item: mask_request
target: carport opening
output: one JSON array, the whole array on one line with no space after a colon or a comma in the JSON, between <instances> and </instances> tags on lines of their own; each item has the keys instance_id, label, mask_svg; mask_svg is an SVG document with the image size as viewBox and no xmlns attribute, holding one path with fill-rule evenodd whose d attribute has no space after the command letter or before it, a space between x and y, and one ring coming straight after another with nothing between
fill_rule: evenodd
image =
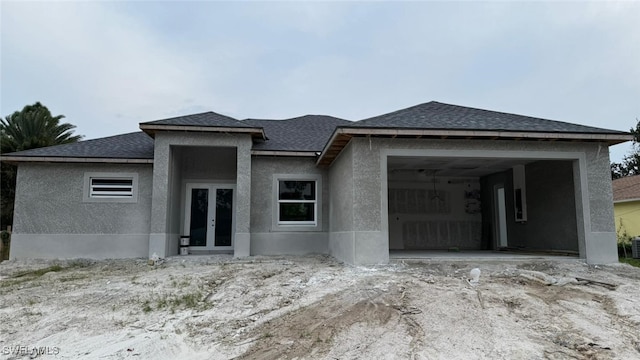
<instances>
[{"instance_id":1,"label":"carport opening","mask_svg":"<svg viewBox=\"0 0 640 360\"><path fill-rule=\"evenodd\" d=\"M578 225L576 213L574 165L572 160L521 159L517 158L469 158L405 156L388 156L387 161L387 180L389 247L391 257L413 253L448 253L508 252L514 254L579 255Z\"/></svg>"}]
</instances>

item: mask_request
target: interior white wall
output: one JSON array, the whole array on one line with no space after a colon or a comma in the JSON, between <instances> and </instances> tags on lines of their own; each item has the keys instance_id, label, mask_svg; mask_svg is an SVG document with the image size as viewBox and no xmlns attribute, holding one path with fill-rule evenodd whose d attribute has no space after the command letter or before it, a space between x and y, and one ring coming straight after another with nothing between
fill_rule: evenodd
<instances>
[{"instance_id":1,"label":"interior white wall","mask_svg":"<svg viewBox=\"0 0 640 360\"><path fill-rule=\"evenodd\" d=\"M389 172L389 245L390 250L413 249L447 249L453 247L464 249L481 249L481 239L482 215L480 211L480 200L473 197L480 194L479 178L465 177L435 176L435 180L430 172L406 171L396 172L392 168ZM434 198L434 179L435 181L435 192L439 196Z\"/></svg>"}]
</instances>

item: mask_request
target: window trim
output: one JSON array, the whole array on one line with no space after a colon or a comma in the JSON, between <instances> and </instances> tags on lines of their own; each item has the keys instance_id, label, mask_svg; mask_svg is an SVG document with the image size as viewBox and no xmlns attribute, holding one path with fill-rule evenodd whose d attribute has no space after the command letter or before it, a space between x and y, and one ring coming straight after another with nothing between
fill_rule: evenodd
<instances>
[{"instance_id":1,"label":"window trim","mask_svg":"<svg viewBox=\"0 0 640 360\"><path fill-rule=\"evenodd\" d=\"M322 176L319 174L273 174L273 188L272 229L276 231L320 231L322 224ZM315 200L280 200L279 195L279 185L281 181L311 181L315 182ZM314 221L280 221L280 203L314 203Z\"/></svg>"},{"instance_id":2,"label":"window trim","mask_svg":"<svg viewBox=\"0 0 640 360\"><path fill-rule=\"evenodd\" d=\"M85 172L84 177L83 202L117 203L138 203L138 173L112 172ZM93 193L92 179L119 180L131 180L132 183L131 188L131 196L94 196Z\"/></svg>"}]
</instances>

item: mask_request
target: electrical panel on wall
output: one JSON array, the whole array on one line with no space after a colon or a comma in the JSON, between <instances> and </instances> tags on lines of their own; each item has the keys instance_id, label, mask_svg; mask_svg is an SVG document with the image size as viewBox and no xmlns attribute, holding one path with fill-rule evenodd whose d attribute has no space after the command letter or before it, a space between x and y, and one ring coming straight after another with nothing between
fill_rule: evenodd
<instances>
[{"instance_id":1,"label":"electrical panel on wall","mask_svg":"<svg viewBox=\"0 0 640 360\"><path fill-rule=\"evenodd\" d=\"M526 191L525 176L525 165L517 165L513 167L513 182L514 194L515 216L515 222L523 222L527 221Z\"/></svg>"}]
</instances>

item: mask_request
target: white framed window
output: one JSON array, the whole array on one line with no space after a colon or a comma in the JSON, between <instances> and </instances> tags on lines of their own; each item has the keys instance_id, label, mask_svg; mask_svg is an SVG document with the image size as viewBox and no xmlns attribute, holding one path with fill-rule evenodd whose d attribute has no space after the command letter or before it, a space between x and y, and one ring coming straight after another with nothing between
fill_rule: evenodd
<instances>
[{"instance_id":1,"label":"white framed window","mask_svg":"<svg viewBox=\"0 0 640 360\"><path fill-rule=\"evenodd\" d=\"M320 175L310 175L274 175L274 227L280 230L285 230L288 228L298 231L302 231L306 230L311 231L317 230L321 222L321 195L322 185Z\"/></svg>"},{"instance_id":2,"label":"white framed window","mask_svg":"<svg viewBox=\"0 0 640 360\"><path fill-rule=\"evenodd\" d=\"M137 197L138 177L137 173L85 173L84 178L84 187L83 202L137 202Z\"/></svg>"},{"instance_id":3,"label":"white framed window","mask_svg":"<svg viewBox=\"0 0 640 360\"><path fill-rule=\"evenodd\" d=\"M317 190L316 181L312 180L278 180L278 224L291 225L316 225L317 203Z\"/></svg>"}]
</instances>

